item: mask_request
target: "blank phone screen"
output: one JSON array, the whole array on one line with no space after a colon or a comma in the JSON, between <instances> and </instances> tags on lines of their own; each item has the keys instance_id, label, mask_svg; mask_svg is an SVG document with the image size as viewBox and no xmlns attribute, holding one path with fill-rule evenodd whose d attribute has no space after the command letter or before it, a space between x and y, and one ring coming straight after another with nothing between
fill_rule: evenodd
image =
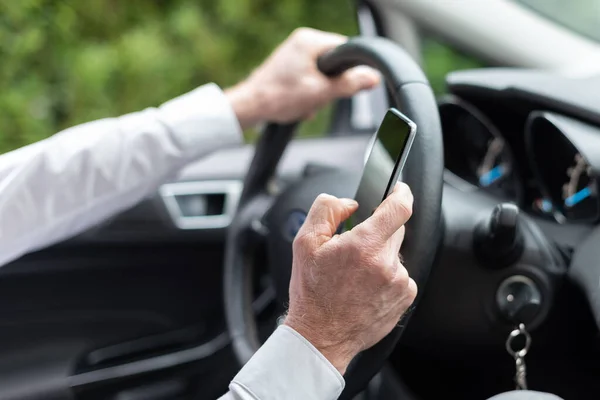
<instances>
[{"instance_id":1,"label":"blank phone screen","mask_svg":"<svg viewBox=\"0 0 600 400\"><path fill-rule=\"evenodd\" d=\"M368 218L393 189L399 172L398 170L400 162L409 142L411 131L409 123L390 110L386 114L378 130L373 136L355 198L359 204L359 208L355 213L344 225L345 231Z\"/></svg>"}]
</instances>

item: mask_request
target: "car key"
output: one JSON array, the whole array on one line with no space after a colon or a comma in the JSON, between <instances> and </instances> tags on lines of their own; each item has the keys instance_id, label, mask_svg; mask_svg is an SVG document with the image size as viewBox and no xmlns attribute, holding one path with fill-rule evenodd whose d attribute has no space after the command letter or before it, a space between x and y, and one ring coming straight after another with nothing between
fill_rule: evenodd
<instances>
[{"instance_id":1,"label":"car key","mask_svg":"<svg viewBox=\"0 0 600 400\"><path fill-rule=\"evenodd\" d=\"M531 345L531 337L526 329L524 324L521 323L517 328L510 332L506 342L506 351L514 358L516 371L515 376L516 390L527 390L525 357L527 354ZM523 347L519 350L515 350L513 347L513 341L522 335L525 341Z\"/></svg>"}]
</instances>

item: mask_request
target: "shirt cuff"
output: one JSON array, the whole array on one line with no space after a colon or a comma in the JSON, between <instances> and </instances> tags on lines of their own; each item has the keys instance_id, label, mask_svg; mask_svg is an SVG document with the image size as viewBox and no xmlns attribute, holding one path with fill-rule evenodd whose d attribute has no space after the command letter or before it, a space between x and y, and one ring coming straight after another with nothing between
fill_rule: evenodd
<instances>
[{"instance_id":1,"label":"shirt cuff","mask_svg":"<svg viewBox=\"0 0 600 400\"><path fill-rule=\"evenodd\" d=\"M230 390L238 393L243 392L249 398L259 400L304 400L308 399L319 400L333 400L338 398L345 385L344 379L336 369L311 343L290 327L281 324L265 343L235 377L230 386Z\"/></svg>"},{"instance_id":2,"label":"shirt cuff","mask_svg":"<svg viewBox=\"0 0 600 400\"><path fill-rule=\"evenodd\" d=\"M184 152L184 157L193 160L206 153L207 148L219 148L237 145L243 142L243 133L236 115L224 92L215 84L211 83L202 86L194 90L160 105L161 119L168 128Z\"/></svg>"},{"instance_id":3,"label":"shirt cuff","mask_svg":"<svg viewBox=\"0 0 600 400\"><path fill-rule=\"evenodd\" d=\"M523 390L518 390L516 391L512 391L499 394L489 399L490 400L562 400L562 398L552 394L533 391Z\"/></svg>"}]
</instances>

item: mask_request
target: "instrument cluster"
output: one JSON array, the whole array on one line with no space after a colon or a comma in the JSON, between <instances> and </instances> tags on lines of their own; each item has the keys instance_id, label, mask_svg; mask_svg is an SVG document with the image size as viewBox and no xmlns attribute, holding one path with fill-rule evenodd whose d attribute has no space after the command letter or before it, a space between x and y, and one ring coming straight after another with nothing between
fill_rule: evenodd
<instances>
[{"instance_id":1,"label":"instrument cluster","mask_svg":"<svg viewBox=\"0 0 600 400\"><path fill-rule=\"evenodd\" d=\"M446 168L449 173L460 178L472 186L493 194L501 201L514 202L527 212L553 219L560 223L596 223L600 217L600 197L598 179L600 175L600 128L565 116L549 112L533 112L528 115L521 134L510 136L502 132L492 120L474 106L452 95L439 101L439 109L444 135L444 151Z\"/></svg>"}]
</instances>

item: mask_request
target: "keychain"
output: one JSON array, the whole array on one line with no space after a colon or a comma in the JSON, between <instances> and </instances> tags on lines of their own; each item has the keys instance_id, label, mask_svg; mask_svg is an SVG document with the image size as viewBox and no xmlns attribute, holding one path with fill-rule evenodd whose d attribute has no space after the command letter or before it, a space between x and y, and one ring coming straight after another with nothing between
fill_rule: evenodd
<instances>
[{"instance_id":1,"label":"keychain","mask_svg":"<svg viewBox=\"0 0 600 400\"><path fill-rule=\"evenodd\" d=\"M506 350L515 360L516 371L515 376L516 390L527 390L525 357L529 350L531 343L531 336L527 331L524 324L521 323L517 328L510 332L506 342ZM525 342L523 348L519 350L513 349L513 341L520 336L524 336Z\"/></svg>"}]
</instances>

